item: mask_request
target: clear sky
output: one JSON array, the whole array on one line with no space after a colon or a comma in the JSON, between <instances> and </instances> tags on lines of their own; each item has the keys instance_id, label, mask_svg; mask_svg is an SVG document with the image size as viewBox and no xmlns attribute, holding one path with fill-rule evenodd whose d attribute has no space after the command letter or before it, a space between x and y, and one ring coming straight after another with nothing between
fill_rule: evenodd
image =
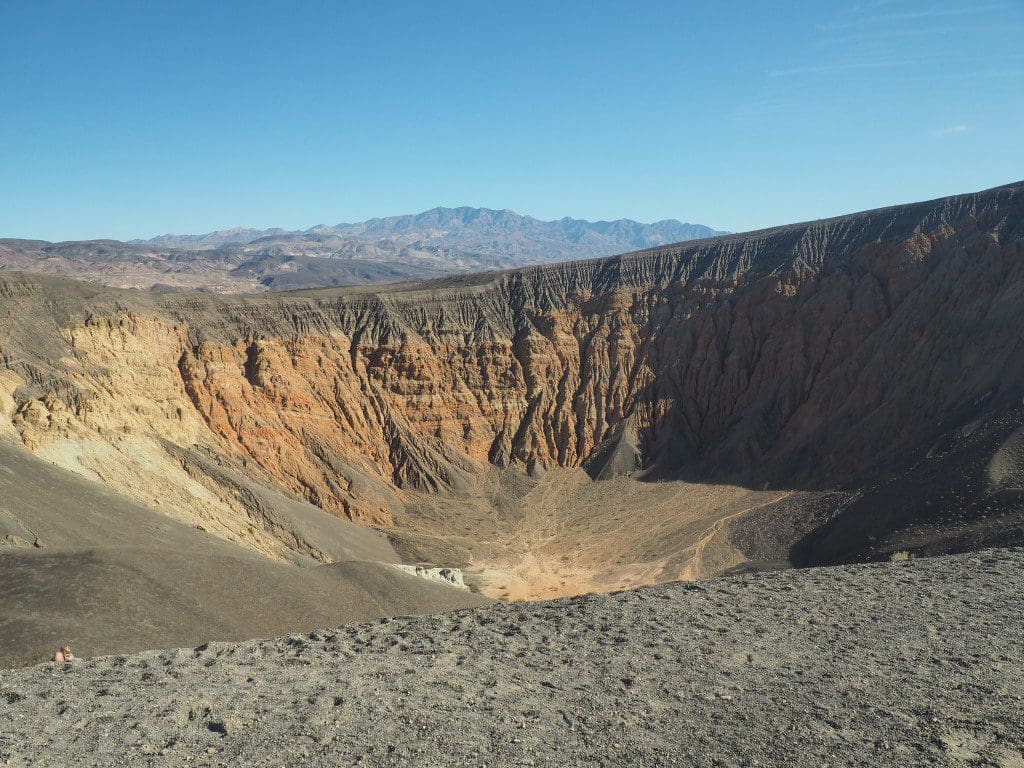
<instances>
[{"instance_id":1,"label":"clear sky","mask_svg":"<svg viewBox=\"0 0 1024 768\"><path fill-rule=\"evenodd\" d=\"M128 238L246 226L300 228L456 205L507 208L540 217L679 219L737 231L986 188L1024 177L1024 0L855 0L851 2L442 2L212 1L0 0L0 235L49 239Z\"/></svg>"}]
</instances>

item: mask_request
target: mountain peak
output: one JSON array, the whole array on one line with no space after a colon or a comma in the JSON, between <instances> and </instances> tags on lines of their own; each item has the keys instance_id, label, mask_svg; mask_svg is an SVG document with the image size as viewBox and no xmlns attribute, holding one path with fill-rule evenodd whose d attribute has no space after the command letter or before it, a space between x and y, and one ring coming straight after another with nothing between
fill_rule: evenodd
<instances>
[{"instance_id":1,"label":"mountain peak","mask_svg":"<svg viewBox=\"0 0 1024 768\"><path fill-rule=\"evenodd\" d=\"M30 268L46 257L49 269L123 287L200 288L224 292L243 292L349 284L382 283L605 256L721 234L709 227L667 219L650 225L624 218L608 221L590 221L568 217L548 222L507 209L466 206L438 206L422 212L336 225L317 224L301 231L236 226L203 234L172 234L124 243L112 240L55 244L24 241L0 254L0 266Z\"/></svg>"},{"instance_id":2,"label":"mountain peak","mask_svg":"<svg viewBox=\"0 0 1024 768\"><path fill-rule=\"evenodd\" d=\"M684 223L674 219L647 224L624 218L608 221L591 221L569 217L546 221L511 210L469 206L438 206L419 213L369 219L361 222L314 226L302 231L289 231L278 228L265 230L237 227L199 235L165 235L143 242L150 246L207 250L230 247L272 246L296 256L323 256L326 241L338 247L333 252L371 247L393 252L396 247L414 246L443 252L449 261L448 271L463 271L466 267L491 268L603 256L675 242L724 234L705 225ZM315 243L305 242L315 237Z\"/></svg>"}]
</instances>

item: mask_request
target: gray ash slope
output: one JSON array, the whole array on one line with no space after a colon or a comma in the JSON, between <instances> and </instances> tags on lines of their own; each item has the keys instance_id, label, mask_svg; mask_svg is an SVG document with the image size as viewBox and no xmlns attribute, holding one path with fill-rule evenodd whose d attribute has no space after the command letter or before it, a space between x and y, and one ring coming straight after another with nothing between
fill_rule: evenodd
<instances>
[{"instance_id":1,"label":"gray ash slope","mask_svg":"<svg viewBox=\"0 0 1024 768\"><path fill-rule=\"evenodd\" d=\"M48 665L0 674L0 758L9 765L146 766L525 765L989 766L1020 768L1024 754L1024 550L993 550L893 564L876 564L776 572L539 603L505 604L428 617L402 618L268 640L102 658L60 667Z\"/></svg>"},{"instance_id":2,"label":"gray ash slope","mask_svg":"<svg viewBox=\"0 0 1024 768\"><path fill-rule=\"evenodd\" d=\"M319 510L237 477L238 489L258 494L269 521L291 530L298 541L315 541L331 559L330 565L297 553L290 564L273 560L165 516L71 473L0 442L0 667L37 663L64 642L89 655L198 643L208 639L237 640L383 616L444 610L482 604L484 598L401 573L391 566L400 560L381 533L328 516Z\"/></svg>"}]
</instances>

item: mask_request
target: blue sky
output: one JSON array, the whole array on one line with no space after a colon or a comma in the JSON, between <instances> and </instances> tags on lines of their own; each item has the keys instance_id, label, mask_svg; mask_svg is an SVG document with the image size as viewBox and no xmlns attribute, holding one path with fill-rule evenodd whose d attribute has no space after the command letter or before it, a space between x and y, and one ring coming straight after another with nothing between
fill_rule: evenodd
<instances>
[{"instance_id":1,"label":"blue sky","mask_svg":"<svg viewBox=\"0 0 1024 768\"><path fill-rule=\"evenodd\" d=\"M543 218L676 218L737 231L979 189L1024 178L1024 0L856 0L850 3L516 2L170 2L0 0L0 235L51 239L147 237L166 232L201 232L238 225L299 228L456 205L508 208Z\"/></svg>"}]
</instances>

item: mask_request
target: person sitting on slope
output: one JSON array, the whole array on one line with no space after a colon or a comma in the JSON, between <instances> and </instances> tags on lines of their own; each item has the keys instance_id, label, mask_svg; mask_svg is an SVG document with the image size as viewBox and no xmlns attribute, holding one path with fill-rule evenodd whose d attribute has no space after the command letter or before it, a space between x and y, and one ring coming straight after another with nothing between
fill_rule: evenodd
<instances>
[{"instance_id":1,"label":"person sitting on slope","mask_svg":"<svg viewBox=\"0 0 1024 768\"><path fill-rule=\"evenodd\" d=\"M62 645L53 655L52 661L56 663L69 662L75 660L75 658L69 645Z\"/></svg>"}]
</instances>

